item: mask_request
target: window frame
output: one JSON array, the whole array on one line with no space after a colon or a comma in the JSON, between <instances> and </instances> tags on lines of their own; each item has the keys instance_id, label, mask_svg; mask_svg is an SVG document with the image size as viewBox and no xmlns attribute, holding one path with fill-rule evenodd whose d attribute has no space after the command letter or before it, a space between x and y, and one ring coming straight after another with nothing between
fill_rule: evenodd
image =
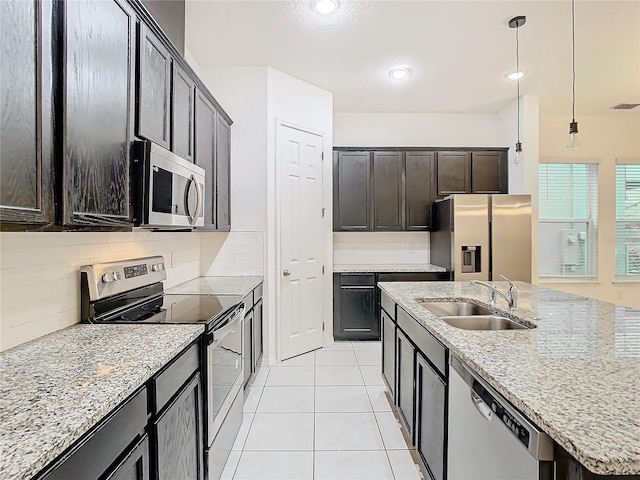
<instances>
[{"instance_id":1,"label":"window frame","mask_svg":"<svg viewBox=\"0 0 640 480\"><path fill-rule=\"evenodd\" d=\"M614 237L616 251L618 247L618 223L640 222L640 216L637 218L624 218L622 219L618 218L618 166L638 165L640 169L640 159L630 158L616 158L615 165L615 187L614 194L616 199L615 206L615 239ZM640 273L636 274L619 274L617 270L617 262L614 271L614 283L631 283L640 282ZM640 249L640 242L637 247Z\"/></svg>"},{"instance_id":2,"label":"window frame","mask_svg":"<svg viewBox=\"0 0 640 480\"><path fill-rule=\"evenodd\" d=\"M603 170L602 166L603 160L599 158L570 158L562 157L556 158L544 157L540 157L538 164L537 174L539 180L540 174L540 166L548 164L579 164L596 165L596 207L595 211L596 227L596 232L590 231L587 233L595 244L595 257L593 260L594 274L588 275L569 275L547 274L542 273L538 270L538 281L542 284L576 283L599 284L602 273L600 266L600 243L601 229L600 222L602 206L600 199L603 182ZM554 219L545 219L539 216L538 219L538 228L543 223L585 223L589 224L593 222L593 218ZM538 215L540 208L540 187L538 183ZM538 269L540 268L540 258L538 258Z\"/></svg>"}]
</instances>

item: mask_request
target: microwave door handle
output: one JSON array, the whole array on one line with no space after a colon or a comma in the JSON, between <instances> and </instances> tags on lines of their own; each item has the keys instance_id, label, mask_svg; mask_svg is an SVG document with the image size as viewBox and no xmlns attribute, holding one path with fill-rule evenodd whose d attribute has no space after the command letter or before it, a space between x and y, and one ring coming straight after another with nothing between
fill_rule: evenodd
<instances>
[{"instance_id":1,"label":"microwave door handle","mask_svg":"<svg viewBox=\"0 0 640 480\"><path fill-rule=\"evenodd\" d=\"M192 174L189 179L189 183L185 191L185 196L184 200L185 204L185 211L187 215L190 225L195 225L198 218L201 205L201 191L199 183L196 178L194 174ZM189 191L193 183L196 189L196 208L194 213L192 216L189 210L188 199L189 201Z\"/></svg>"},{"instance_id":2,"label":"microwave door handle","mask_svg":"<svg viewBox=\"0 0 640 480\"><path fill-rule=\"evenodd\" d=\"M192 225L195 225L200 215L202 207L202 200L203 202L202 194L202 190L199 182L197 178L192 173L191 180L195 183L196 191L197 195L196 210L194 214L193 219L191 222Z\"/></svg>"}]
</instances>

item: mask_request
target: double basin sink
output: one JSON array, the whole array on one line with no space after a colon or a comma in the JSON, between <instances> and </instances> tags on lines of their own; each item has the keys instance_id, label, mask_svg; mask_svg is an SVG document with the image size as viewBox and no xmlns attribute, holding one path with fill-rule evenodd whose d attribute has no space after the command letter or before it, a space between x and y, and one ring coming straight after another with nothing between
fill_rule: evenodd
<instances>
[{"instance_id":1,"label":"double basin sink","mask_svg":"<svg viewBox=\"0 0 640 480\"><path fill-rule=\"evenodd\" d=\"M419 302L421 306L437 316L443 321L452 326L463 329L470 330L510 330L527 329L530 328L500 315L480 305L474 303L462 301L443 301L441 302Z\"/></svg>"}]
</instances>

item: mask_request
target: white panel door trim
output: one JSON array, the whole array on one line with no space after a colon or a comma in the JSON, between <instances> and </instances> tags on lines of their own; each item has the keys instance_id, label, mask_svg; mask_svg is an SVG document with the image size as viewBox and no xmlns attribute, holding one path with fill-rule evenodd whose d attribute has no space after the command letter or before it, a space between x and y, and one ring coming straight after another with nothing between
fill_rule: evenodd
<instances>
[{"instance_id":1,"label":"white panel door trim","mask_svg":"<svg viewBox=\"0 0 640 480\"><path fill-rule=\"evenodd\" d=\"M282 297L283 287L282 262L282 227L283 223L282 219L283 209L282 200L284 183L282 160L283 156L282 144L285 128L296 130L319 137L321 149L324 155L325 147L325 137L323 133L312 129L276 118L275 166L276 190L275 194L276 210L275 220L276 224L276 253L275 274L277 278L276 285L276 349L278 362L283 359L283 315L285 308ZM321 184L320 193L320 202L324 203L324 189L321 185L327 181L324 173L323 162L321 162L319 170ZM325 323L325 328L332 328L332 324L328 326L325 315L324 293L318 303L321 309L321 318ZM324 240L319 241L322 258L318 260L323 266L326 256ZM320 283L323 289L327 289L325 280L327 273L325 267L325 274L320 277ZM316 347L321 347L324 341L324 332L320 331L320 344ZM324 236L324 223L329 217L325 214L321 231Z\"/></svg>"}]
</instances>

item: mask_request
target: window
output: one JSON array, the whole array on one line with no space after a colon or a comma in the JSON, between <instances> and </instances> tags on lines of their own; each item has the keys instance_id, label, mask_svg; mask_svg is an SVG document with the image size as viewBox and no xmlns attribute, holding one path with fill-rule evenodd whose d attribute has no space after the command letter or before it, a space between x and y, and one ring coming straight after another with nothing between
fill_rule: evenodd
<instances>
[{"instance_id":1,"label":"window","mask_svg":"<svg viewBox=\"0 0 640 480\"><path fill-rule=\"evenodd\" d=\"M640 164L617 164L616 169L616 276L633 275L640 275Z\"/></svg>"},{"instance_id":2,"label":"window","mask_svg":"<svg viewBox=\"0 0 640 480\"><path fill-rule=\"evenodd\" d=\"M570 277L595 277L597 273L597 209L598 165L582 163L540 163L539 171L539 276Z\"/></svg>"}]
</instances>

